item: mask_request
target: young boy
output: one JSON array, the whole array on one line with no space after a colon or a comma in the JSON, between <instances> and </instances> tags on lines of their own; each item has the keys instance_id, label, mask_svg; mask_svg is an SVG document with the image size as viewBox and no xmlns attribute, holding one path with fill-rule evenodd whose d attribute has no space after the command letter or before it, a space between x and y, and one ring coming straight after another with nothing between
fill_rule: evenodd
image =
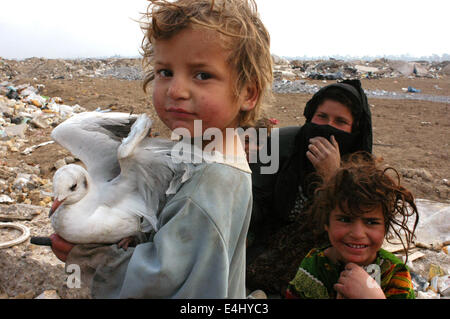
<instances>
[{"instance_id":1,"label":"young boy","mask_svg":"<svg viewBox=\"0 0 450 319\"><path fill-rule=\"evenodd\" d=\"M186 132L196 141L209 129L216 129L215 142L223 147L215 150L224 156L215 156L215 162L199 164L197 171L167 202L158 217L158 231L152 239L126 251L120 250L115 246L94 248L80 245L74 246L53 234L52 247L56 255L68 264L80 264L83 272L90 272L92 276L91 296L99 298L245 298L245 242L252 209L251 172L245 159L246 155L237 135L227 134L226 130L253 124L272 79L272 62L270 54L268 33L258 17L254 1L238 0L215 1L205 0L179 0L174 2L151 1L147 14L149 22L145 28L146 34L143 42L145 77L144 88L153 81L153 103L159 117L172 130ZM207 146L204 140L200 147Z\"/></svg>"}]
</instances>

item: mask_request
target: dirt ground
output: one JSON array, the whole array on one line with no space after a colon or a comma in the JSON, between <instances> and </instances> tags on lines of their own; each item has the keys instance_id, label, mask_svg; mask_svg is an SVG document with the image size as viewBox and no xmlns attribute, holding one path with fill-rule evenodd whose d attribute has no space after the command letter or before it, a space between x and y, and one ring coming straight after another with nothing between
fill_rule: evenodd
<instances>
[{"instance_id":1,"label":"dirt ground","mask_svg":"<svg viewBox=\"0 0 450 319\"><path fill-rule=\"evenodd\" d=\"M450 104L415 100L382 99L368 97L372 113L374 146L373 151L375 155L384 159L385 163L391 165L401 173L403 184L412 191L416 198L427 199L442 202L450 202L450 156L449 152L450 128ZM72 79L48 79L18 76L13 81L15 85L27 83L36 86L43 83L45 87L40 94L52 97L61 97L66 105L78 104L90 111L100 108L123 112L146 113L154 120L153 132L158 132L164 137L169 137L169 132L159 120L151 106L151 95L143 93L141 81L132 81L110 78L80 77ZM48 248L26 244L23 249L17 246L2 265L4 273L8 272L8 285L2 288L11 296L33 289L32 297L46 289L51 289L63 282L63 265L59 263L53 274L49 274L41 263L29 258L27 254L41 254L51 261L57 263L56 258L50 253ZM450 77L445 76L438 79L430 78L398 78L362 79L363 87L368 90L381 90L402 93L402 89L411 86L422 90L422 94L433 95L450 96ZM41 177L51 179L55 171L54 165L56 161L71 154L56 143L38 148L29 155L23 155L19 152L8 152L5 159L0 158L0 166L18 167L23 162L33 166L39 165ZM304 124L303 109L312 94L275 94L273 104L264 111L265 117L279 119L278 127ZM27 130L28 146L35 145L51 140L50 134L52 128ZM33 235L51 231L48 218L42 214L30 223ZM82 293L56 287L60 296L64 298L77 298L87 296ZM292 274L271 266L265 270L274 277L292 278ZM306 80L307 84L327 85L335 81ZM294 260L286 254L280 257L280 264ZM25 278L21 269L33 269ZM270 278L264 277L260 282L270 282ZM264 285L257 284L256 288L266 289ZM264 263L258 268L264 270ZM40 227L39 232L32 227ZM286 248L291 254L296 252Z\"/></svg>"},{"instance_id":2,"label":"dirt ground","mask_svg":"<svg viewBox=\"0 0 450 319\"><path fill-rule=\"evenodd\" d=\"M444 184L444 179L450 180L449 150L450 126L449 104L415 100L404 100L369 98L372 113L374 145L373 151L376 156L383 157L386 163L403 173L403 182L419 198L448 202L450 198L450 187ZM169 136L169 132L158 119L151 105L151 95L143 93L141 81L131 81L108 78L90 78L84 77L71 80L64 79L54 80L35 80L28 78L19 78L14 82L46 85L41 95L62 97L66 105L78 104L89 110L102 109L110 109L121 112L148 113L154 121L154 132L158 132L163 136ZM450 76L439 79L419 78L398 78L362 79L363 87L370 90L383 90L402 93L402 88L409 86L420 88L423 94L450 96ZM275 94L273 104L264 111L266 117L279 119L278 127L304 124L303 111L304 106L311 94ZM52 144L36 149L32 154L9 153L5 159L10 167L21 161L31 165L39 164L44 178L51 178L54 172L53 164L59 159L69 155L68 151L56 144ZM36 130L27 135L30 146L50 140L51 128ZM335 82L331 81L324 82L316 80L307 82L322 86ZM430 174L421 174L423 168Z\"/></svg>"}]
</instances>

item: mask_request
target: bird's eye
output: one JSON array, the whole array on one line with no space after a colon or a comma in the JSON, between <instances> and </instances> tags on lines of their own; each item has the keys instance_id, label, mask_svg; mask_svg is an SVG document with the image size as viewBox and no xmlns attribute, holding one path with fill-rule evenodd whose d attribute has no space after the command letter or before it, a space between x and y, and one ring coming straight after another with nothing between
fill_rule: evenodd
<instances>
[{"instance_id":1,"label":"bird's eye","mask_svg":"<svg viewBox=\"0 0 450 319\"><path fill-rule=\"evenodd\" d=\"M70 189L72 191L74 191L76 189L77 185L78 184L75 184L71 186Z\"/></svg>"}]
</instances>

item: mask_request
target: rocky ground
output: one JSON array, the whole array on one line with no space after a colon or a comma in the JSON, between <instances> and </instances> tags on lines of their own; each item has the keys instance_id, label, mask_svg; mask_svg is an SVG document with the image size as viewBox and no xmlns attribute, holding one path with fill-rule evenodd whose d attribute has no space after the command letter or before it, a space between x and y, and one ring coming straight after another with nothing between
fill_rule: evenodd
<instances>
[{"instance_id":1,"label":"rocky ground","mask_svg":"<svg viewBox=\"0 0 450 319\"><path fill-rule=\"evenodd\" d=\"M109 110L149 114L155 122L153 130L168 138L169 132L157 118L150 104L151 97L143 92L141 82L142 75L139 59L61 60L29 59L22 61L0 59L0 222L16 222L29 227L32 236L47 236L53 232L47 217L52 194L52 177L57 166L75 161L69 152L56 144L49 143L52 128L75 112L99 110ZM306 102L319 88L344 77L360 77L371 104L374 136L374 155L381 157L400 172L405 186L411 189L417 198L450 204L450 156L449 152L450 122L450 63L406 62L381 60L372 62L358 61L285 61L281 59L275 67L274 102L264 112L265 116L278 120L278 127L304 124L303 109ZM0 250L0 298L34 298L46 291L46 296L58 296L64 298L87 297L86 289L68 289L65 284L64 264L58 261L47 247L32 245L28 240L23 243ZM450 263L448 255L442 249L418 247L414 249L424 255L414 261L416 273L428 280L431 264L439 265L445 275L450 273ZM18 237L19 231L0 227L0 243ZM17 100L11 98L13 93L15 88Z\"/></svg>"}]
</instances>

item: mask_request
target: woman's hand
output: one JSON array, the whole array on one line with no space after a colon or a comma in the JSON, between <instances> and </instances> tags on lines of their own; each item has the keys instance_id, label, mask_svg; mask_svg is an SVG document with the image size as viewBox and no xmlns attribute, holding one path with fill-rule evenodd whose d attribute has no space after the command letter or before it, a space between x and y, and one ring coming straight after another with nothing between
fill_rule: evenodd
<instances>
[{"instance_id":1,"label":"woman's hand","mask_svg":"<svg viewBox=\"0 0 450 319\"><path fill-rule=\"evenodd\" d=\"M381 288L375 280L361 267L353 263L349 263L345 266L345 270L341 272L338 282L334 285L334 289L337 291L339 299L343 299L347 298L352 299L386 299L386 298Z\"/></svg>"},{"instance_id":2,"label":"woman's hand","mask_svg":"<svg viewBox=\"0 0 450 319\"><path fill-rule=\"evenodd\" d=\"M331 139L331 144L327 139L323 137L315 137L310 139L309 149L306 154L307 158L311 161L317 172L322 178L327 179L331 178L336 172L340 165L341 160L340 155L339 146L334 136L332 134Z\"/></svg>"},{"instance_id":3,"label":"woman's hand","mask_svg":"<svg viewBox=\"0 0 450 319\"><path fill-rule=\"evenodd\" d=\"M52 248L53 253L55 254L57 258L64 262L66 262L67 256L71 250L74 246L72 243L68 242L58 235L59 234L53 233L50 237L52 244L51 248Z\"/></svg>"}]
</instances>

